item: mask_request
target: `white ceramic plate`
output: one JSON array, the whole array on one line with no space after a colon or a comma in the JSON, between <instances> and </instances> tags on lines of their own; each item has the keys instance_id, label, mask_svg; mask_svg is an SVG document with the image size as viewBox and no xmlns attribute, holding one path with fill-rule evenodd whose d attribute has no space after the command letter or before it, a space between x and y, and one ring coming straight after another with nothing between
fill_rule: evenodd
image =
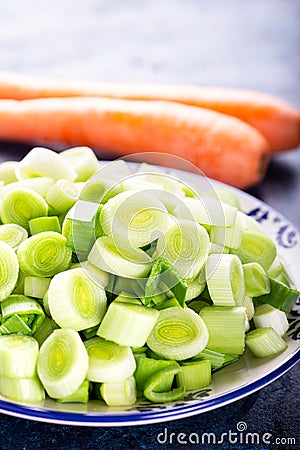
<instances>
[{"instance_id":1,"label":"white ceramic plate","mask_svg":"<svg viewBox=\"0 0 300 450\"><path fill-rule=\"evenodd\" d=\"M239 361L228 366L213 375L212 385L197 392L188 392L184 399L171 404L152 404L143 400L133 407L107 407L100 401L90 401L88 405L76 404L60 404L48 399L42 404L34 405L22 404L0 398L0 412L11 415L28 419L61 424L95 426L106 426L135 425L157 423L191 416L217 408L242 398L260 389L275 380L291 368L300 358L299 340L300 336L300 300L289 317L290 328L285 338L289 348L282 354L272 359L256 359L247 352ZM277 244L279 255L294 282L296 288L300 289L299 267L300 253L300 234L290 222L279 213L259 200L239 190L235 190L238 196L244 211L256 219L268 232ZM189 174L190 179L196 180L197 175Z\"/></svg>"}]
</instances>

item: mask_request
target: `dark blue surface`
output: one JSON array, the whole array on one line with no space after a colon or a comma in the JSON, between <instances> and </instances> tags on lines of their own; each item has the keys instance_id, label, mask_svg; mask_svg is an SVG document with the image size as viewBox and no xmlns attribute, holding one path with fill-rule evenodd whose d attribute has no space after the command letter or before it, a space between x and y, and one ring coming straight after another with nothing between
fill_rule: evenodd
<instances>
[{"instance_id":1,"label":"dark blue surface","mask_svg":"<svg viewBox=\"0 0 300 450\"><path fill-rule=\"evenodd\" d=\"M84 0L53 0L47 3L30 0L2 2L0 18L0 69L42 75L72 78L114 81L190 83L254 88L277 95L300 106L300 0L253 0L249 2L237 0ZM285 375L257 393L217 410L180 420L147 426L107 428L85 428L46 424L0 415L0 449L28 450L41 448L70 449L155 449L159 448L252 449L274 448L291 449L300 448L299 421L299 382L300 370L299 364ZM250 192L286 215L300 230L300 154L299 150L274 157L264 182ZM241 441L230 443L226 437L223 443L197 445L177 443L179 433L202 435L206 432L214 433L219 440L222 433L235 432L238 422L246 422L248 432L257 433L261 443L244 445ZM0 148L0 159L19 159L30 147L1 143ZM167 428L168 443L162 445L157 440L158 433L164 433ZM264 433L270 433L273 444L263 444L262 439ZM275 438L282 438L283 445L275 445ZM297 440L296 445L288 444L288 438Z\"/></svg>"}]
</instances>

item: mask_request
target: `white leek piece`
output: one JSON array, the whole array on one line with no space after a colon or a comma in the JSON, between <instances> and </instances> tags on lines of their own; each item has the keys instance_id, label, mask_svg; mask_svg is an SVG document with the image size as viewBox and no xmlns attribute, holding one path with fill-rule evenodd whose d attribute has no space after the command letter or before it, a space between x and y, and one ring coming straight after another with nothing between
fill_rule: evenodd
<instances>
[{"instance_id":1,"label":"white leek piece","mask_svg":"<svg viewBox=\"0 0 300 450\"><path fill-rule=\"evenodd\" d=\"M0 180L4 182L5 185L8 184L15 182L17 179L15 173L16 168L19 162L15 161L5 161L0 164Z\"/></svg>"},{"instance_id":2,"label":"white leek piece","mask_svg":"<svg viewBox=\"0 0 300 450\"><path fill-rule=\"evenodd\" d=\"M95 337L84 342L89 358L89 367L87 375L87 379L94 382L120 382L133 375L136 367L136 363L131 348L127 346L122 346L99 337Z\"/></svg>"},{"instance_id":3,"label":"white leek piece","mask_svg":"<svg viewBox=\"0 0 300 450\"><path fill-rule=\"evenodd\" d=\"M246 345L251 351L255 357L264 358L273 357L281 353L286 350L288 346L281 336L271 327L266 328L258 328L246 334Z\"/></svg>"},{"instance_id":4,"label":"white leek piece","mask_svg":"<svg viewBox=\"0 0 300 450\"><path fill-rule=\"evenodd\" d=\"M92 264L88 261L83 261L80 265L87 275L96 285L101 287L105 289L109 282L109 274L100 269Z\"/></svg>"},{"instance_id":5,"label":"white leek piece","mask_svg":"<svg viewBox=\"0 0 300 450\"><path fill-rule=\"evenodd\" d=\"M280 336L284 335L289 328L288 320L285 312L275 308L271 305L267 304L263 304L255 307L255 313L253 317L254 323L257 328L265 328L272 327Z\"/></svg>"},{"instance_id":6,"label":"white leek piece","mask_svg":"<svg viewBox=\"0 0 300 450\"><path fill-rule=\"evenodd\" d=\"M37 367L39 377L49 396L53 398L64 398L70 395L78 389L86 377L88 369L88 356L84 345L76 331L68 329L62 329L58 330L54 330L50 336L45 340L40 349Z\"/></svg>"},{"instance_id":7,"label":"white leek piece","mask_svg":"<svg viewBox=\"0 0 300 450\"><path fill-rule=\"evenodd\" d=\"M166 359L183 360L194 356L205 348L209 337L207 327L199 315L189 308L172 307L160 311L158 319L147 341L149 348L162 358Z\"/></svg>"},{"instance_id":8,"label":"white leek piece","mask_svg":"<svg viewBox=\"0 0 300 450\"><path fill-rule=\"evenodd\" d=\"M108 406L130 406L135 404L137 398L136 385L133 375L125 380L118 382L111 382L103 383L100 388L101 395L103 399Z\"/></svg>"},{"instance_id":9,"label":"white leek piece","mask_svg":"<svg viewBox=\"0 0 300 450\"><path fill-rule=\"evenodd\" d=\"M252 318L253 318L255 310L254 309L254 304L252 298L246 295L245 296L242 305L244 308L245 306L246 314L249 322Z\"/></svg>"},{"instance_id":10,"label":"white leek piece","mask_svg":"<svg viewBox=\"0 0 300 450\"><path fill-rule=\"evenodd\" d=\"M36 277L29 276L24 278L24 295L36 298L42 299L45 295L49 287L51 279L50 278Z\"/></svg>"},{"instance_id":11,"label":"white leek piece","mask_svg":"<svg viewBox=\"0 0 300 450\"><path fill-rule=\"evenodd\" d=\"M11 294L14 289L18 279L19 271L19 264L18 259L13 249L7 243L0 241L0 301L4 299Z\"/></svg>"},{"instance_id":12,"label":"white leek piece","mask_svg":"<svg viewBox=\"0 0 300 450\"><path fill-rule=\"evenodd\" d=\"M67 180L60 179L56 181L47 193L45 198L47 202L52 208L56 214L60 214L65 213L70 210L70 209L75 203L79 198L80 193L78 189L75 184Z\"/></svg>"},{"instance_id":13,"label":"white leek piece","mask_svg":"<svg viewBox=\"0 0 300 450\"><path fill-rule=\"evenodd\" d=\"M75 181L80 182L84 182L88 180L91 176L95 174L99 168L98 162L97 158L95 154L90 148L86 147L74 147L61 152L59 156L67 162L76 172L77 176Z\"/></svg>"},{"instance_id":14,"label":"white leek piece","mask_svg":"<svg viewBox=\"0 0 300 450\"><path fill-rule=\"evenodd\" d=\"M0 335L0 377L17 378L30 378L34 377L36 373L37 361L39 349L38 342L32 337L19 334L12 334L8 335Z\"/></svg>"},{"instance_id":15,"label":"white leek piece","mask_svg":"<svg viewBox=\"0 0 300 450\"><path fill-rule=\"evenodd\" d=\"M208 234L204 227L194 222L187 220L178 220L176 224L172 225L164 234L164 235L158 238L156 251L154 255L158 257L162 256L166 260L176 269L180 277L184 279L192 279L197 276L207 259L210 247L210 243Z\"/></svg>"},{"instance_id":16,"label":"white leek piece","mask_svg":"<svg viewBox=\"0 0 300 450\"><path fill-rule=\"evenodd\" d=\"M21 189L25 188L30 189L34 191L44 197L48 191L54 183L53 179L49 177L39 177L35 178L29 178L21 181L17 181L10 184L5 185L1 190L0 194L0 198L4 198L8 194L13 191L17 189Z\"/></svg>"},{"instance_id":17,"label":"white leek piece","mask_svg":"<svg viewBox=\"0 0 300 450\"><path fill-rule=\"evenodd\" d=\"M54 151L40 147L35 147L18 163L16 170L16 175L19 180L44 176L52 178L56 180L61 179L65 179L73 182L77 177L77 173L76 172L67 161L62 158Z\"/></svg>"},{"instance_id":18,"label":"white leek piece","mask_svg":"<svg viewBox=\"0 0 300 450\"><path fill-rule=\"evenodd\" d=\"M241 262L237 256L230 254L211 254L208 258L205 268L207 286L212 300L215 305L224 306L240 306L243 301L245 292L243 268Z\"/></svg>"},{"instance_id":19,"label":"white leek piece","mask_svg":"<svg viewBox=\"0 0 300 450\"><path fill-rule=\"evenodd\" d=\"M60 327L73 329L77 331L83 330L100 324L106 310L106 297L105 290L101 287L96 285L87 275L83 269L79 268L75 268L58 274L51 280L50 286L48 292L48 304L50 311L52 317Z\"/></svg>"},{"instance_id":20,"label":"white leek piece","mask_svg":"<svg viewBox=\"0 0 300 450\"><path fill-rule=\"evenodd\" d=\"M42 196L32 190L27 188L17 189L7 194L2 200L0 204L0 215L3 223L14 223L19 225L29 231L28 221L36 217L47 216L48 212L48 205Z\"/></svg>"},{"instance_id":21,"label":"white leek piece","mask_svg":"<svg viewBox=\"0 0 300 450\"><path fill-rule=\"evenodd\" d=\"M4 241L14 249L17 249L18 247L28 236L27 230L22 227L19 225L11 223L12 224L6 224L0 225L0 241Z\"/></svg>"},{"instance_id":22,"label":"white leek piece","mask_svg":"<svg viewBox=\"0 0 300 450\"><path fill-rule=\"evenodd\" d=\"M114 301L110 305L98 330L97 335L107 340L110 340L120 345L134 347L141 347L145 345L145 343L159 316L159 312L154 309L129 303Z\"/></svg>"},{"instance_id":23,"label":"white leek piece","mask_svg":"<svg viewBox=\"0 0 300 450\"><path fill-rule=\"evenodd\" d=\"M17 251L17 253L21 270L28 276L45 277L51 277L57 273L68 269L71 262L72 253L71 249L66 246L66 238L59 233L50 231L48 232L43 232L26 239L20 246Z\"/></svg>"},{"instance_id":24,"label":"white leek piece","mask_svg":"<svg viewBox=\"0 0 300 450\"><path fill-rule=\"evenodd\" d=\"M0 394L8 398L19 402L26 403L39 403L45 401L45 393L44 389L39 380L37 376L31 378L27 378L13 379L0 376Z\"/></svg>"}]
</instances>

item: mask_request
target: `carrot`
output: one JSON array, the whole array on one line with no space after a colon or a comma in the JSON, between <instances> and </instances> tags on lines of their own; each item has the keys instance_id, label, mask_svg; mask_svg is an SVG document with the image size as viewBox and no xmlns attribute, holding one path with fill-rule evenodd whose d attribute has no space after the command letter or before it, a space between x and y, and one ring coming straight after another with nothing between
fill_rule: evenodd
<instances>
[{"instance_id":1,"label":"carrot","mask_svg":"<svg viewBox=\"0 0 300 450\"><path fill-rule=\"evenodd\" d=\"M140 152L161 152L183 157L197 166L208 176L241 188L245 188L257 184L264 176L270 155L269 147L262 135L249 125L235 118L206 109L158 101L149 102L94 98L90 97L82 98L37 99L20 101L10 100L0 100L0 139L7 140L51 143L60 142L70 145L86 145L96 149L104 149L122 155Z\"/></svg>"},{"instance_id":2,"label":"carrot","mask_svg":"<svg viewBox=\"0 0 300 450\"><path fill-rule=\"evenodd\" d=\"M13 75L5 73L0 73L0 98L15 99L19 100L33 98L87 96L97 96L138 100L160 100L176 102L210 109L239 118L251 125L262 133L269 143L271 150L275 152L294 148L298 146L300 141L300 112L293 106L275 97L260 92L248 90L216 87L143 85L82 82L61 82L37 79L20 75Z\"/></svg>"}]
</instances>

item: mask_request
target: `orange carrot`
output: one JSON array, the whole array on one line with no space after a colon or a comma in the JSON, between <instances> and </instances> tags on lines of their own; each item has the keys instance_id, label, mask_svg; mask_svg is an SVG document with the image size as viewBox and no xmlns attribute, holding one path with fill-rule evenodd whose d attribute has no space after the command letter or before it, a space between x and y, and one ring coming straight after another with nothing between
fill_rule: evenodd
<instances>
[{"instance_id":1,"label":"orange carrot","mask_svg":"<svg viewBox=\"0 0 300 450\"><path fill-rule=\"evenodd\" d=\"M13 100L0 100L0 139L7 140L51 143L63 142L69 145L88 145L95 149L104 149L122 155L140 152L163 152L183 157L196 165L208 176L241 188L246 188L259 182L265 173L270 154L267 142L258 131L238 119L206 109L159 101L135 101L95 98L90 97L82 98L58 98L17 101Z\"/></svg>"},{"instance_id":2,"label":"orange carrot","mask_svg":"<svg viewBox=\"0 0 300 450\"><path fill-rule=\"evenodd\" d=\"M239 118L251 125L262 133L268 141L272 151L280 151L297 147L300 142L300 112L293 106L275 97L256 91L229 88L188 86L173 86L122 84L83 82L65 82L37 79L20 75L13 75L5 73L0 73L0 98L7 99L23 99L53 97L97 96L138 100L160 100L176 102L210 109Z\"/></svg>"}]
</instances>

